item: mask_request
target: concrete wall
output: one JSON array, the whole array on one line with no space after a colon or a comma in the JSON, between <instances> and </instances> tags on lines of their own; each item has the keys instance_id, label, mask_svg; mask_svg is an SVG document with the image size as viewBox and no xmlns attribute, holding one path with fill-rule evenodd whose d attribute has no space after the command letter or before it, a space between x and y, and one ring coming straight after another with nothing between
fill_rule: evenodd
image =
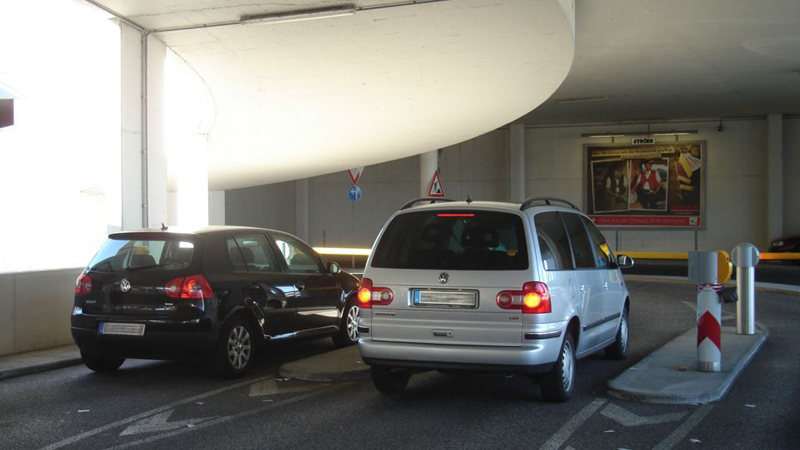
<instances>
[{"instance_id":1,"label":"concrete wall","mask_svg":"<svg viewBox=\"0 0 800 450\"><path fill-rule=\"evenodd\" d=\"M70 317L73 305L75 280L83 268L9 274L0 274L0 355L16 353L65 345L72 342L70 331Z\"/></svg>"},{"instance_id":2,"label":"concrete wall","mask_svg":"<svg viewBox=\"0 0 800 450\"><path fill-rule=\"evenodd\" d=\"M606 235L616 249L647 251L679 251L719 249L730 250L738 242L749 241L763 249L767 247L766 210L767 202L766 119L724 121L724 132L717 131L718 121L677 122L651 124L651 129L697 129L699 134L679 137L681 141L706 141L705 180L705 229L700 231L669 231L605 230ZM350 182L345 172L310 179L309 241L313 245L370 247L386 220L402 203L417 196L419 181L419 161L417 156L365 168L359 185L363 191L363 198L353 205L346 196ZM585 207L585 144L612 143L610 138L597 139L583 138L582 134L647 128L641 124L572 126L528 128L525 134L526 156L526 196L556 196ZM447 197L505 201L510 200L509 131L506 127L468 141L443 149L439 157L440 176ZM226 223L278 228L294 232L294 190L291 182L226 192ZM786 118L784 122L784 170L785 234L800 233L800 196L795 195L800 187L800 118ZM673 142L674 136L657 137L657 142Z\"/></svg>"}]
</instances>

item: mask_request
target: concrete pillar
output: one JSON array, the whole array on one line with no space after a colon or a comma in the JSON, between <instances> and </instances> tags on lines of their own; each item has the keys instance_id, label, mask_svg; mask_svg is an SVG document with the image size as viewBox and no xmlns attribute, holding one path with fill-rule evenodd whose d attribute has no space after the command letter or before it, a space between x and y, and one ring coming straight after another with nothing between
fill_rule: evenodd
<instances>
[{"instance_id":1,"label":"concrete pillar","mask_svg":"<svg viewBox=\"0 0 800 450\"><path fill-rule=\"evenodd\" d=\"M148 35L146 45L147 96L146 97L147 113L145 117L146 143L146 150L147 154L145 175L147 182L146 214L148 228L159 228L162 223L167 223L167 161L164 140L164 66L166 55L166 46L154 36ZM205 195L199 206L205 212L204 216L207 221L207 172L205 178ZM197 171L202 178L204 170ZM205 167L205 156L203 155L203 167Z\"/></svg>"},{"instance_id":2,"label":"concrete pillar","mask_svg":"<svg viewBox=\"0 0 800 450\"><path fill-rule=\"evenodd\" d=\"M510 200L513 202L521 202L525 200L525 128L524 124L512 124L510 127L510 156L509 160L510 176Z\"/></svg>"},{"instance_id":3,"label":"concrete pillar","mask_svg":"<svg viewBox=\"0 0 800 450\"><path fill-rule=\"evenodd\" d=\"M768 243L783 235L783 207L784 203L783 192L783 119L782 114L768 114L767 119L767 222Z\"/></svg>"},{"instance_id":4,"label":"concrete pillar","mask_svg":"<svg viewBox=\"0 0 800 450\"><path fill-rule=\"evenodd\" d=\"M434 175L438 168L438 150L434 150L420 155L420 197L427 197L431 182Z\"/></svg>"},{"instance_id":5,"label":"concrete pillar","mask_svg":"<svg viewBox=\"0 0 800 450\"><path fill-rule=\"evenodd\" d=\"M309 179L302 179L295 182L295 231L296 235L308 243L309 237Z\"/></svg>"},{"instance_id":6,"label":"concrete pillar","mask_svg":"<svg viewBox=\"0 0 800 450\"><path fill-rule=\"evenodd\" d=\"M225 191L209 191L209 203L208 210L209 214L208 223L210 225L226 225L225 208Z\"/></svg>"},{"instance_id":7,"label":"concrete pillar","mask_svg":"<svg viewBox=\"0 0 800 450\"><path fill-rule=\"evenodd\" d=\"M112 154L110 159L109 182L106 188L108 227L109 233L121 230L137 230L143 226L142 171L142 40L140 31L120 22L120 65L121 97L120 101L121 113L121 152Z\"/></svg>"}]
</instances>

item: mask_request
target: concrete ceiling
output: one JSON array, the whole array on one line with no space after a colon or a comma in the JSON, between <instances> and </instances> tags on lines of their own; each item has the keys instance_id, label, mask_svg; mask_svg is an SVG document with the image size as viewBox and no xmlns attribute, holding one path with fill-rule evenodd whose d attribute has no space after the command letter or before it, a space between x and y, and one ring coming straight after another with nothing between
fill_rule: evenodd
<instances>
[{"instance_id":1,"label":"concrete ceiling","mask_svg":"<svg viewBox=\"0 0 800 450\"><path fill-rule=\"evenodd\" d=\"M670 0L578 0L576 4L576 56L570 74L554 95L538 108L517 121L532 124L594 123L645 120L755 116L770 113L800 114L800 1L796 0ZM558 103L564 100L597 98L608 97L607 101L592 103Z\"/></svg>"},{"instance_id":2,"label":"concrete ceiling","mask_svg":"<svg viewBox=\"0 0 800 450\"><path fill-rule=\"evenodd\" d=\"M530 111L551 96L568 74L574 55L573 2L569 0L460 0L425 2L390 8L372 7L399 3L393 0L358 0L354 4L359 10L351 16L293 23L232 25L155 34L202 77L214 98L216 114L209 136L209 184L211 189L229 189L313 176L396 159L448 146L500 127ZM282 13L342 4L329 1L210 0L189 2L182 0L99 0L101 4L148 30L236 21L245 16Z\"/></svg>"}]
</instances>

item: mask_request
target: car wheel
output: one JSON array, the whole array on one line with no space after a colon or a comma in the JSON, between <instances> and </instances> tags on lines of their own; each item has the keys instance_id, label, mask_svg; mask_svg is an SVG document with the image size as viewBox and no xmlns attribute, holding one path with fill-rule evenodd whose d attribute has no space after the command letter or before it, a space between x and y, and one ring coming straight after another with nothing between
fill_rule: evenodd
<instances>
[{"instance_id":1,"label":"car wheel","mask_svg":"<svg viewBox=\"0 0 800 450\"><path fill-rule=\"evenodd\" d=\"M339 348L352 345L358 342L359 335L358 332L358 323L359 307L352 301L347 303L340 325L339 331L333 338L334 343L338 349Z\"/></svg>"},{"instance_id":2,"label":"car wheel","mask_svg":"<svg viewBox=\"0 0 800 450\"><path fill-rule=\"evenodd\" d=\"M217 364L221 376L228 378L234 378L242 376L249 370L253 360L255 347L254 336L251 325L242 316L235 316L224 325L219 339L217 351Z\"/></svg>"},{"instance_id":3,"label":"car wheel","mask_svg":"<svg viewBox=\"0 0 800 450\"><path fill-rule=\"evenodd\" d=\"M119 358L107 357L95 355L82 351L80 352L83 363L91 370L100 373L106 373L115 371L122 365L126 358Z\"/></svg>"},{"instance_id":4,"label":"car wheel","mask_svg":"<svg viewBox=\"0 0 800 450\"><path fill-rule=\"evenodd\" d=\"M563 342L559 356L553 368L548 372L542 374L540 378L543 397L547 400L553 402L564 402L568 401L574 389L575 383L575 369L576 363L574 341L570 333L567 333Z\"/></svg>"},{"instance_id":5,"label":"car wheel","mask_svg":"<svg viewBox=\"0 0 800 450\"><path fill-rule=\"evenodd\" d=\"M398 393L404 390L410 380L411 374L407 370L394 369L389 367L373 366L371 372L373 383L378 391L385 393Z\"/></svg>"},{"instance_id":6,"label":"car wheel","mask_svg":"<svg viewBox=\"0 0 800 450\"><path fill-rule=\"evenodd\" d=\"M610 346L605 349L605 354L608 359L622 360L626 359L628 352L629 338L628 315L628 309L626 308L623 312L621 318L615 341Z\"/></svg>"}]
</instances>

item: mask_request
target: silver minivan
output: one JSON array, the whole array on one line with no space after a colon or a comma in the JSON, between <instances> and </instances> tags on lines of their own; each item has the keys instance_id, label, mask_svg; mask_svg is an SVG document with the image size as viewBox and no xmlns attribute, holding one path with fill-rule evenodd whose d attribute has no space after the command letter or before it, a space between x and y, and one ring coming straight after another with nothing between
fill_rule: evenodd
<instances>
[{"instance_id":1,"label":"silver minivan","mask_svg":"<svg viewBox=\"0 0 800 450\"><path fill-rule=\"evenodd\" d=\"M410 202L388 220L374 244L358 294L360 313L358 321L360 355L370 367L374 384L382 393L403 391L414 371L528 373L540 382L545 399L566 402L575 388L575 361L604 348L609 358L620 359L627 357L629 296L619 268L634 264L627 256L616 257L593 222L569 202L548 198L532 198L520 204L434 199L425 198Z\"/></svg>"}]
</instances>

